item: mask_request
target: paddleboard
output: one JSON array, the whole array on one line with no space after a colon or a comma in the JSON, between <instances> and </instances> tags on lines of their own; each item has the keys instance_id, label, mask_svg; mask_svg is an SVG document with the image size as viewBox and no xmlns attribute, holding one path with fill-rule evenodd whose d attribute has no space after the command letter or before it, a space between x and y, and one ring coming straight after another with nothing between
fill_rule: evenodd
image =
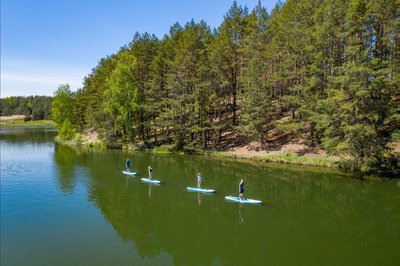
<instances>
[{"instance_id":1,"label":"paddleboard","mask_svg":"<svg viewBox=\"0 0 400 266\"><path fill-rule=\"evenodd\" d=\"M146 178L142 178L140 179L144 182L155 184L160 184L161 182L162 181Z\"/></svg>"},{"instance_id":2,"label":"paddleboard","mask_svg":"<svg viewBox=\"0 0 400 266\"><path fill-rule=\"evenodd\" d=\"M133 176L137 175L136 174L136 172L126 171L128 170L123 170L122 173L126 175Z\"/></svg>"},{"instance_id":3,"label":"paddleboard","mask_svg":"<svg viewBox=\"0 0 400 266\"><path fill-rule=\"evenodd\" d=\"M194 187L187 187L188 192L189 191L196 192L208 193L212 193L216 191L213 189L200 188Z\"/></svg>"},{"instance_id":4,"label":"paddleboard","mask_svg":"<svg viewBox=\"0 0 400 266\"><path fill-rule=\"evenodd\" d=\"M261 204L262 202L263 201L253 199L249 199L245 198L240 199L239 197L227 196L226 195L225 199L228 200L241 203L254 204Z\"/></svg>"}]
</instances>

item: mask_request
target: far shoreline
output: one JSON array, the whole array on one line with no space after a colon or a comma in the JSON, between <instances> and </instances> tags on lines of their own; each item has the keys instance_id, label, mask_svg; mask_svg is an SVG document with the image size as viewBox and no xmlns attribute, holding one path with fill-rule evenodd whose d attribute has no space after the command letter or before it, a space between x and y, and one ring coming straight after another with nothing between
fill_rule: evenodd
<instances>
[{"instance_id":1,"label":"far shoreline","mask_svg":"<svg viewBox=\"0 0 400 266\"><path fill-rule=\"evenodd\" d=\"M50 120L36 120L24 121L25 116L23 115L12 115L10 116L0 116L0 126L1 128L10 127L44 127L55 126L54 121Z\"/></svg>"}]
</instances>

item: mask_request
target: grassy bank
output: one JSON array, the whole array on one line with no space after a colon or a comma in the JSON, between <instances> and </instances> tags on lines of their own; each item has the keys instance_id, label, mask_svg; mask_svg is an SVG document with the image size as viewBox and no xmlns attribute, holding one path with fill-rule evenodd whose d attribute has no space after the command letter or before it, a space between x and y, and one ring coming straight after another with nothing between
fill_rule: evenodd
<instances>
[{"instance_id":1,"label":"grassy bank","mask_svg":"<svg viewBox=\"0 0 400 266\"><path fill-rule=\"evenodd\" d=\"M69 140L62 138L59 135L55 137L55 142L65 146L72 147L78 147L82 144L78 137L71 140Z\"/></svg>"},{"instance_id":2,"label":"grassy bank","mask_svg":"<svg viewBox=\"0 0 400 266\"><path fill-rule=\"evenodd\" d=\"M24 116L12 116L8 117L1 117L0 122L0 126L3 127L26 127L45 126L54 126L54 122L51 120L40 120L28 121L24 121Z\"/></svg>"},{"instance_id":3,"label":"grassy bank","mask_svg":"<svg viewBox=\"0 0 400 266\"><path fill-rule=\"evenodd\" d=\"M105 149L109 148L106 143L102 141L97 139L95 140L88 140L84 135L80 134L75 134L74 138L70 140L65 139L60 137L59 135L55 137L55 142L56 142L62 145L72 147L83 147L88 148Z\"/></svg>"},{"instance_id":4,"label":"grassy bank","mask_svg":"<svg viewBox=\"0 0 400 266\"><path fill-rule=\"evenodd\" d=\"M347 169L349 173L356 174L360 179L375 180L386 180L387 178L380 176L372 176L363 174L359 169L348 167L345 162L338 157L323 155L304 156L298 155L289 151L285 151L281 153L270 154L263 152L255 153L236 151L220 151L208 149L204 149L195 147L185 147L182 149L178 149L173 145L164 145L152 147L149 147L143 144L134 144L122 143L121 141L113 142L108 142L102 141L96 138L92 139L82 134L76 134L73 140L67 140L63 139L58 136L55 139L56 142L66 146L75 147L92 148L105 150L106 149L120 149L129 152L139 151L160 154L181 154L205 156L209 157L236 160L240 159L255 163L260 162L276 163L278 165L290 164L293 165L309 166L311 170L314 167L321 167L321 172L329 169L322 170L324 166L333 170L338 168Z\"/></svg>"},{"instance_id":5,"label":"grassy bank","mask_svg":"<svg viewBox=\"0 0 400 266\"><path fill-rule=\"evenodd\" d=\"M323 155L310 157L306 156L300 156L293 153L287 152L280 154L267 154L263 153L255 154L251 154L244 152L239 152L208 150L192 147L185 147L182 149L178 149L173 145L163 145L150 148L143 145L139 145L115 143L106 143L99 140L89 142L86 138L79 134L77 134L73 140L64 140L56 136L56 141L64 145L71 146L77 146L112 149L121 149L129 151L143 151L162 154L182 154L195 155L210 156L222 158L239 159L244 159L257 161L279 163L303 165L323 167L340 167L340 159L337 157L327 156Z\"/></svg>"},{"instance_id":6,"label":"grassy bank","mask_svg":"<svg viewBox=\"0 0 400 266\"><path fill-rule=\"evenodd\" d=\"M244 159L254 160L258 161L280 163L292 164L324 167L339 167L340 160L336 157L327 156L313 157L300 156L292 153L276 154L269 154L249 155L245 153L212 151L208 153L213 156L225 158Z\"/></svg>"}]
</instances>

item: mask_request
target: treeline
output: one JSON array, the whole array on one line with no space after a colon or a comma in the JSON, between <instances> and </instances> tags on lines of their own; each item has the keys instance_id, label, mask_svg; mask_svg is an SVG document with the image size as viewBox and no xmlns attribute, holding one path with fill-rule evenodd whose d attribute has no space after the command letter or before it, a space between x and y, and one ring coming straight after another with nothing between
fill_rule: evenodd
<instances>
[{"instance_id":1,"label":"treeline","mask_svg":"<svg viewBox=\"0 0 400 266\"><path fill-rule=\"evenodd\" d=\"M51 110L51 103L54 97L46 96L29 96L25 97L21 96L13 97L0 98L0 115L4 116L15 115L25 115L27 120L41 120L50 118Z\"/></svg>"},{"instance_id":2,"label":"treeline","mask_svg":"<svg viewBox=\"0 0 400 266\"><path fill-rule=\"evenodd\" d=\"M107 139L117 139L149 145L174 142L180 148L186 145L201 145L206 148L214 146L221 141L227 132L247 140L257 140L264 144L270 131L278 128L284 132L305 132L309 142L321 146L330 154L339 155L354 166L368 172L375 171L395 173L399 167L388 151L388 144L399 129L400 93L399 5L393 0L288 0L283 4L279 2L269 14L260 2L253 10L238 5L235 0L218 29L212 29L203 21L197 23L192 20L184 26L176 24L171 27L169 34L160 39L147 33L136 33L131 43L121 48L117 54L103 58L85 79L83 88L72 94L67 85L57 89L53 113L59 112L61 118L55 121L66 137L72 137L74 132L92 128Z\"/></svg>"}]
</instances>

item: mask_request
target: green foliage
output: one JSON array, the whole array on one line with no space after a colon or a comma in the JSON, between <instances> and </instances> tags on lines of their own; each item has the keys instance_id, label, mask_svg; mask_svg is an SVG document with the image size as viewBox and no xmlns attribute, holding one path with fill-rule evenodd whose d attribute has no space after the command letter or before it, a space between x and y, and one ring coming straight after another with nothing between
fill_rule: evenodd
<instances>
[{"instance_id":1,"label":"green foliage","mask_svg":"<svg viewBox=\"0 0 400 266\"><path fill-rule=\"evenodd\" d=\"M107 81L108 83L109 89L105 91L104 110L109 113L115 122L116 129L123 130L127 130L130 134L130 136L133 140L134 136L132 125L133 127L134 114L137 110L137 103L138 93L135 89L135 81L132 76L134 71L135 63L128 60L135 60L132 56L127 55L126 58L122 58L113 71Z\"/></svg>"},{"instance_id":2,"label":"green foliage","mask_svg":"<svg viewBox=\"0 0 400 266\"><path fill-rule=\"evenodd\" d=\"M103 110L103 103L105 98L104 93L107 89L107 80L117 64L117 55L113 55L106 58L102 58L97 65L88 76L84 78L84 87L76 92L76 124L79 130L83 130L86 128L95 129L102 137L109 137L115 134L114 126L114 122L108 113Z\"/></svg>"},{"instance_id":3,"label":"green foliage","mask_svg":"<svg viewBox=\"0 0 400 266\"><path fill-rule=\"evenodd\" d=\"M268 14L265 8L262 8L260 1L249 17L246 17L246 26L244 29L245 34L243 38L243 45L241 49L243 56L243 74L241 78L242 88L242 94L240 94L240 100L242 107L242 111L240 119L240 124L238 128L243 135L260 140L262 144L264 141L264 136L270 127L271 117L269 113L271 109L271 98L265 77L268 70L268 63L265 55L267 44L271 41L266 33L266 29L268 26Z\"/></svg>"},{"instance_id":4,"label":"green foliage","mask_svg":"<svg viewBox=\"0 0 400 266\"><path fill-rule=\"evenodd\" d=\"M65 85L60 85L56 91L54 97L52 104L52 115L55 125L59 132L60 136L67 139L71 139L75 130L75 95L70 89L69 85L67 84Z\"/></svg>"},{"instance_id":5,"label":"green foliage","mask_svg":"<svg viewBox=\"0 0 400 266\"><path fill-rule=\"evenodd\" d=\"M33 120L35 121L29 120L31 116L26 116L22 118L20 117L18 117L14 119L1 120L0 125L2 127L43 127L54 126L54 122L51 120Z\"/></svg>"},{"instance_id":6,"label":"green foliage","mask_svg":"<svg viewBox=\"0 0 400 266\"><path fill-rule=\"evenodd\" d=\"M99 63L85 79L83 88L74 94L60 87L53 102L53 114L57 127L61 129L66 121L63 134L70 135L75 130L93 129L108 140L118 139L123 143L140 143L145 146L173 144L180 149L188 145L208 147L221 144L224 135L242 137L245 141L258 140L262 143L268 142L268 133L272 131L305 137L314 145L322 145L329 154L339 156L351 167L381 174L398 172L398 165L390 153L389 147L400 128L400 92L399 37L398 7L395 0L287 0L284 4L280 3L269 14L260 2L251 12L234 1L219 27L212 31L204 21L197 23L192 20L183 26L176 24L172 26L168 34L161 41L153 35L136 33L133 40L114 55L101 59ZM10 98L1 103L9 109L18 105L15 98ZM34 118L43 116L40 111L31 113ZM27 110L34 109L33 105L26 105Z\"/></svg>"},{"instance_id":7,"label":"green foliage","mask_svg":"<svg viewBox=\"0 0 400 266\"><path fill-rule=\"evenodd\" d=\"M73 139L76 131L74 126L69 119L65 119L62 123L62 124L58 132L60 136L68 140L69 140Z\"/></svg>"},{"instance_id":8,"label":"green foliage","mask_svg":"<svg viewBox=\"0 0 400 266\"><path fill-rule=\"evenodd\" d=\"M48 96L30 96L24 97L20 96L14 97L0 98L0 115L8 116L11 115L21 115L32 116L32 120L38 120L49 119L50 115L51 103L53 98Z\"/></svg>"},{"instance_id":9,"label":"green foliage","mask_svg":"<svg viewBox=\"0 0 400 266\"><path fill-rule=\"evenodd\" d=\"M288 152L281 154L254 155L251 155L244 153L216 152L213 152L212 155L218 157L229 158L250 159L254 160L267 162L286 163L291 164L306 165L326 167L340 167L339 162L340 162L339 158L331 156L311 157L299 156Z\"/></svg>"},{"instance_id":10,"label":"green foliage","mask_svg":"<svg viewBox=\"0 0 400 266\"><path fill-rule=\"evenodd\" d=\"M24 118L24 122L31 121L32 119L31 115L26 115Z\"/></svg>"}]
</instances>

